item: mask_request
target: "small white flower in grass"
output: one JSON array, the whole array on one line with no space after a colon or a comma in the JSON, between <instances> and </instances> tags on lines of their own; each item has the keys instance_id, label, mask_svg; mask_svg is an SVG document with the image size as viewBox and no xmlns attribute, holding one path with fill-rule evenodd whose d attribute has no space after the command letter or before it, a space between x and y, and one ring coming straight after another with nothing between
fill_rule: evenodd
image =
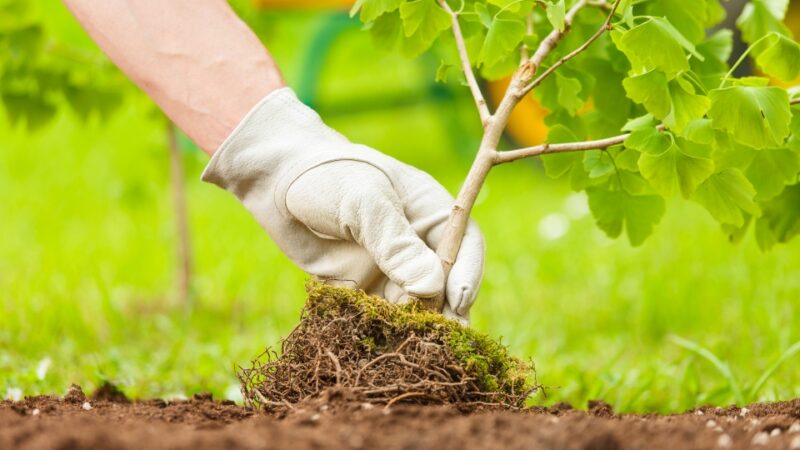
<instances>
[{"instance_id":1,"label":"small white flower in grass","mask_svg":"<svg viewBox=\"0 0 800 450\"><path fill-rule=\"evenodd\" d=\"M587 216L590 212L588 204L588 199L584 193L572 193L564 200L564 211L571 219L579 219Z\"/></svg>"},{"instance_id":2,"label":"small white flower in grass","mask_svg":"<svg viewBox=\"0 0 800 450\"><path fill-rule=\"evenodd\" d=\"M44 380L48 372L51 365L52 361L50 357L46 357L39 361L36 370L36 375L39 380Z\"/></svg>"},{"instance_id":3,"label":"small white flower in grass","mask_svg":"<svg viewBox=\"0 0 800 450\"><path fill-rule=\"evenodd\" d=\"M19 388L13 387L9 387L11 388L7 388L6 397L6 399L16 402L21 400L23 396L23 391Z\"/></svg>"},{"instance_id":4,"label":"small white flower in grass","mask_svg":"<svg viewBox=\"0 0 800 450\"><path fill-rule=\"evenodd\" d=\"M769 437L768 433L764 432L757 432L753 437L751 443L754 445L765 445L769 442Z\"/></svg>"},{"instance_id":5,"label":"small white flower in grass","mask_svg":"<svg viewBox=\"0 0 800 450\"><path fill-rule=\"evenodd\" d=\"M729 448L732 446L733 442L731 437L727 434L723 434L719 436L717 441L717 445L722 448Z\"/></svg>"},{"instance_id":6,"label":"small white flower in grass","mask_svg":"<svg viewBox=\"0 0 800 450\"><path fill-rule=\"evenodd\" d=\"M551 213L546 216L539 222L538 229L540 235L543 239L551 241L558 240L569 232L570 224L569 218L562 214L558 213Z\"/></svg>"},{"instance_id":7,"label":"small white flower in grass","mask_svg":"<svg viewBox=\"0 0 800 450\"><path fill-rule=\"evenodd\" d=\"M92 405L87 401L82 404L82 409L86 411L88 411L92 409Z\"/></svg>"}]
</instances>

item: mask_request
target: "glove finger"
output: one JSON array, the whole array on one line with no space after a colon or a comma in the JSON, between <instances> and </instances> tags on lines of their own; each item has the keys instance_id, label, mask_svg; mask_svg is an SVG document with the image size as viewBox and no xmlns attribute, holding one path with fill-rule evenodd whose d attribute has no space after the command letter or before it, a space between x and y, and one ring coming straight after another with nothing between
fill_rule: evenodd
<instances>
[{"instance_id":1,"label":"glove finger","mask_svg":"<svg viewBox=\"0 0 800 450\"><path fill-rule=\"evenodd\" d=\"M390 181L382 171L367 163L355 161L335 161L314 168L299 177L287 191L287 207L294 217L320 236L337 238L355 241L367 251L380 269L390 280L401 287L410 295L420 297L431 297L440 294L444 288L443 271L438 257L417 234L405 216L401 202Z\"/></svg>"},{"instance_id":2,"label":"glove finger","mask_svg":"<svg viewBox=\"0 0 800 450\"><path fill-rule=\"evenodd\" d=\"M448 303L453 312L468 320L469 310L472 306L478 293L484 270L485 243L482 235L476 223L470 220L455 263L452 268L446 284L446 295Z\"/></svg>"}]
</instances>

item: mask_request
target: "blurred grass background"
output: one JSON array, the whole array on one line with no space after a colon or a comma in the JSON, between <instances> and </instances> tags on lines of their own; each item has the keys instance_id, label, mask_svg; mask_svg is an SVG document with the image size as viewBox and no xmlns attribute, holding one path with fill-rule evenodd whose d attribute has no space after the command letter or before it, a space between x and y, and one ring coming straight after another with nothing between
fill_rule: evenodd
<instances>
[{"instance_id":1,"label":"blurred grass background","mask_svg":"<svg viewBox=\"0 0 800 450\"><path fill-rule=\"evenodd\" d=\"M134 397L175 397L202 390L233 399L238 395L234 366L246 363L293 328L304 299L304 275L290 263L231 195L198 180L207 158L182 140L194 256L193 309L186 311L175 293L175 242L164 122L141 95L127 95L119 111L109 119L83 121L65 109L44 129L32 133L0 114L0 397L63 392L71 382L89 389L108 379ZM516 355L533 358L548 395L534 398L541 405L564 400L583 407L588 399L603 398L622 411L676 411L702 404L725 404L740 400L774 400L800 397L800 356L789 357L756 392L748 390L800 337L800 321L796 306L800 295L800 241L761 254L751 238L732 246L699 206L676 200L654 234L642 247L632 249L625 240L610 241L595 227L584 197L545 177L537 161L497 167L481 195L475 214L488 242L486 277L473 314L475 327L503 340ZM284 70L288 82L319 110L328 123L349 137L430 172L455 194L479 139L477 121L466 88L432 84L438 60L408 60L374 49L367 35L338 15L306 12L263 14L240 7ZM44 20L49 36L97 52L60 3L48 0ZM675 334L709 349L726 365L746 393L737 398L732 382L705 358L675 343ZM310 51L322 44L324 57Z\"/></svg>"}]
</instances>

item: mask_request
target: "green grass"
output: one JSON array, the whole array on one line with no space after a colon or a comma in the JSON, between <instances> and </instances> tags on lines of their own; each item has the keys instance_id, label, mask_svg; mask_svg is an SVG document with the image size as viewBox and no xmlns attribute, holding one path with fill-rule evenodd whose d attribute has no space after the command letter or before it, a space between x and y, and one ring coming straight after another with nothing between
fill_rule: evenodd
<instances>
[{"instance_id":1,"label":"green grass","mask_svg":"<svg viewBox=\"0 0 800 450\"><path fill-rule=\"evenodd\" d=\"M107 379L119 384L127 394L139 397L185 395L204 389L228 397L236 391L235 364L244 364L293 328L304 298L304 275L289 262L231 195L197 181L206 157L186 152L195 273L195 308L187 314L174 297L173 234L164 129L140 100L132 100L108 123L81 124L68 114L35 136L9 127L0 119L0 323L0 397L16 387L26 394L63 392L72 381L90 388ZM787 399L800 396L798 299L800 295L800 240L762 254L751 239L731 246L708 215L696 205L676 200L652 237L639 249L604 237L585 210L585 198L571 195L567 186L547 179L534 161L496 168L481 196L474 215L486 236L488 250L485 281L473 314L476 329L500 337L516 355L535 359L539 382L551 387L536 403L568 401L580 406L593 397L605 399L622 411L676 411L702 404L726 404L738 401ZM337 107L322 108L330 123L353 139L371 145L431 172L454 193L467 168L464 148L454 148L454 142L475 142L474 132L447 132L448 125L474 123L470 101L466 96L454 102L415 104L347 114ZM337 51L323 73L322 103L346 105L341 91L365 89L362 84L329 81L353 79L356 73L372 73L370 91L421 89L432 70L384 55L363 55ZM292 52L296 33L278 29L271 47L293 81L300 70ZM360 33L350 33L343 40L360 49L367 49ZM49 370L39 378L36 369L49 359ZM391 76L405 77L395 84Z\"/></svg>"}]
</instances>

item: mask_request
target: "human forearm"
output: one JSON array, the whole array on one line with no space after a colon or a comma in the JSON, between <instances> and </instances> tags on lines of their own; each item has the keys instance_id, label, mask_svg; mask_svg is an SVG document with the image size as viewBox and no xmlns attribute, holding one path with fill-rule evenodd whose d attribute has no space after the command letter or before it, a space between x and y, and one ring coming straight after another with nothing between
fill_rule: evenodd
<instances>
[{"instance_id":1,"label":"human forearm","mask_svg":"<svg viewBox=\"0 0 800 450\"><path fill-rule=\"evenodd\" d=\"M280 73L269 54L249 28L239 19L224 0L64 0L65 4L100 47L118 67L155 101L159 106L188 136L209 154L213 153L249 110L268 93L284 85Z\"/></svg>"}]
</instances>

